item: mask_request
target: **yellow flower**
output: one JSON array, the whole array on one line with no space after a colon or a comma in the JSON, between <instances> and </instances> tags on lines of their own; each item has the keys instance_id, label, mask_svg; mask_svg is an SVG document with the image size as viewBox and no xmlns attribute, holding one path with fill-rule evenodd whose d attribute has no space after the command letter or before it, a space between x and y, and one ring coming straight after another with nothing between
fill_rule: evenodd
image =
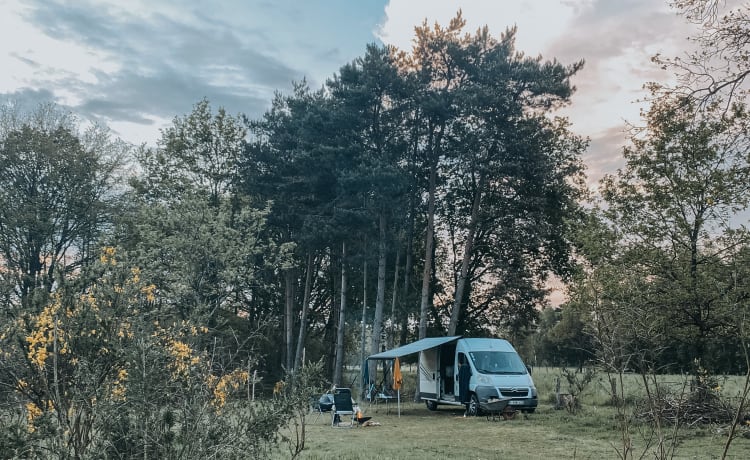
<instances>
[{"instance_id":1,"label":"yellow flower","mask_svg":"<svg viewBox=\"0 0 750 460\"><path fill-rule=\"evenodd\" d=\"M123 386L119 385L116 385L112 387L111 395L114 400L126 400L126 388Z\"/></svg>"},{"instance_id":2,"label":"yellow flower","mask_svg":"<svg viewBox=\"0 0 750 460\"><path fill-rule=\"evenodd\" d=\"M61 307L59 294L53 298L53 302L42 310L36 318L34 322L34 328L29 335L25 338L28 348L27 356L30 361L40 368L44 367L47 359L50 355L48 349L57 339L57 344L60 350L68 351L65 339L65 333L60 326L56 316Z\"/></svg>"},{"instance_id":3,"label":"yellow flower","mask_svg":"<svg viewBox=\"0 0 750 460\"><path fill-rule=\"evenodd\" d=\"M136 267L132 268L131 267L132 279L132 283L135 284L139 283L140 279L140 269Z\"/></svg>"},{"instance_id":4,"label":"yellow flower","mask_svg":"<svg viewBox=\"0 0 750 460\"><path fill-rule=\"evenodd\" d=\"M188 375L189 367L196 365L200 362L200 358L194 355L191 347L187 344L179 340L174 339L170 339L168 343L168 351L175 360L171 363L172 370L174 375Z\"/></svg>"},{"instance_id":5,"label":"yellow flower","mask_svg":"<svg viewBox=\"0 0 750 460\"><path fill-rule=\"evenodd\" d=\"M116 258L115 260L116 248L108 246L103 248L100 257L100 261L103 265L108 263L112 265L116 265Z\"/></svg>"},{"instance_id":6,"label":"yellow flower","mask_svg":"<svg viewBox=\"0 0 750 460\"><path fill-rule=\"evenodd\" d=\"M113 399L118 400L126 400L126 390L125 383L128 377L128 373L126 369L119 369L116 379L113 383L113 386L111 392Z\"/></svg>"},{"instance_id":7,"label":"yellow flower","mask_svg":"<svg viewBox=\"0 0 750 460\"><path fill-rule=\"evenodd\" d=\"M145 294L147 302L154 302L155 300L155 296L154 292L156 288L155 284L151 284L141 288L141 293Z\"/></svg>"},{"instance_id":8,"label":"yellow flower","mask_svg":"<svg viewBox=\"0 0 750 460\"><path fill-rule=\"evenodd\" d=\"M249 375L247 371L236 370L229 374L226 374L217 380L214 376L210 376L207 383L208 383L209 387L215 384L213 391L214 398L212 404L215 408L219 409L226 404L226 400L229 394L237 391L248 382Z\"/></svg>"},{"instance_id":9,"label":"yellow flower","mask_svg":"<svg viewBox=\"0 0 750 460\"><path fill-rule=\"evenodd\" d=\"M37 430L33 421L43 413L41 409L33 402L27 402L25 405L27 413L27 430L31 433Z\"/></svg>"}]
</instances>

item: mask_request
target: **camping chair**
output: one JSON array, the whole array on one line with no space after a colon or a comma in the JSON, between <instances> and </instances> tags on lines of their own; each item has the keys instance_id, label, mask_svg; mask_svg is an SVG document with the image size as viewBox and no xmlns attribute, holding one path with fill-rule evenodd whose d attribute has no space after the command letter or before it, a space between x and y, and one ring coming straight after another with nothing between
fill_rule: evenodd
<instances>
[{"instance_id":1,"label":"camping chair","mask_svg":"<svg viewBox=\"0 0 750 460\"><path fill-rule=\"evenodd\" d=\"M353 403L351 395L351 390L348 388L335 388L333 391L334 404L332 410L332 420L331 427L340 426L340 424L343 420L340 416L348 416L350 422L348 427L353 427L355 420L355 412L353 407Z\"/></svg>"}]
</instances>

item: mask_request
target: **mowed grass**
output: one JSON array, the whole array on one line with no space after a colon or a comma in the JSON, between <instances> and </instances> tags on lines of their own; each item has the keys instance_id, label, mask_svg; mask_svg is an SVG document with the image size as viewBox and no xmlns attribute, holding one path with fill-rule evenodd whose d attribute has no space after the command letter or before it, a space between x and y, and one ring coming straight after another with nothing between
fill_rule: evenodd
<instances>
[{"instance_id":1,"label":"mowed grass","mask_svg":"<svg viewBox=\"0 0 750 460\"><path fill-rule=\"evenodd\" d=\"M359 404L365 414L381 425L349 429L331 427L331 414L311 414L307 419L305 448L299 458L304 459L598 459L618 458L618 450L622 451L622 440L615 409L606 405L608 395L598 377L583 395L581 412L572 415L563 410L554 410L551 403L554 399L554 378L560 375L560 369L535 369L534 376L540 397L540 406L534 414L519 414L512 420L489 420L484 416L463 418L463 408L441 405L437 411L428 411L423 403L412 403L408 391L409 376L407 378L407 391L402 393L401 416L394 403L388 406ZM720 459L726 440L726 426L704 426L681 429L677 434L675 459ZM635 424L632 428L634 458L654 458L655 434L647 424ZM733 441L727 458L750 459L750 429L743 427L738 438ZM725 388L740 389L741 377L724 379ZM664 376L665 381L679 385L682 376ZM290 458L286 447L282 445L276 458ZM627 389L637 392L637 376L628 376L634 386ZM562 392L566 385L563 378Z\"/></svg>"}]
</instances>

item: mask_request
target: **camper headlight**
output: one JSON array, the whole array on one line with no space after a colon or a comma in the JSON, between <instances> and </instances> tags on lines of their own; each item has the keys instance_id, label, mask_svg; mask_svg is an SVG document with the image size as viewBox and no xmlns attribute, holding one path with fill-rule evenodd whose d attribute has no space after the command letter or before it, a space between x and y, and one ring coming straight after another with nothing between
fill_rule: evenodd
<instances>
[{"instance_id":1,"label":"camper headlight","mask_svg":"<svg viewBox=\"0 0 750 460\"><path fill-rule=\"evenodd\" d=\"M537 398L537 391L536 387L532 385L530 388L531 396L533 398Z\"/></svg>"},{"instance_id":2,"label":"camper headlight","mask_svg":"<svg viewBox=\"0 0 750 460\"><path fill-rule=\"evenodd\" d=\"M478 378L478 383L481 384L487 384L491 383L490 379L488 376L484 375L480 375Z\"/></svg>"}]
</instances>

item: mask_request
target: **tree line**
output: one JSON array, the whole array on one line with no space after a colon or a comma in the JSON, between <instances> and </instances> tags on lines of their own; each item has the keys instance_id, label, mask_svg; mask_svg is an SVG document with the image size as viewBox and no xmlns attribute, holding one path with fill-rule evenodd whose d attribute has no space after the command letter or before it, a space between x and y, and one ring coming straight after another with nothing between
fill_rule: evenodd
<instances>
[{"instance_id":1,"label":"tree line","mask_svg":"<svg viewBox=\"0 0 750 460\"><path fill-rule=\"evenodd\" d=\"M238 322L263 352L269 368L296 369L303 357L332 356L326 364L337 384L346 352L359 351L353 342L359 322L367 324L368 354L384 346L437 334L484 334L503 329L518 337L528 330L543 303L549 275L565 276L570 270L570 221L579 211L583 169L580 157L587 142L570 131L567 121L549 114L569 101L574 89L569 81L583 62L566 65L525 55L514 48L515 29L493 38L486 28L467 34L460 13L447 27L423 25L417 28L414 49L408 52L374 44L317 90L298 82L290 95L278 94L260 120L213 110L208 99L198 102L191 113L174 119L154 148L142 146L133 151L104 137L96 146L85 145L68 121L26 122L9 127L4 136L3 257L10 309L34 310L38 293L54 293L57 275L72 274L95 259L102 244L114 247L156 287L155 306L182 320L195 318L218 331ZM134 158L128 178L114 167Z\"/></svg>"}]
</instances>

